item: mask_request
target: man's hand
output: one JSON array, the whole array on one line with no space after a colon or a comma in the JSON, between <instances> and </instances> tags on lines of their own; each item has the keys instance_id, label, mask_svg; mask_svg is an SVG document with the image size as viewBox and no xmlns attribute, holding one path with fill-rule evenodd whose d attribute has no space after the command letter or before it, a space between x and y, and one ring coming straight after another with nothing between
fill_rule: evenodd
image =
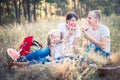
<instances>
[{"instance_id":1,"label":"man's hand","mask_svg":"<svg viewBox=\"0 0 120 80\"><path fill-rule=\"evenodd\" d=\"M86 25L82 25L81 28L81 29L83 32L88 30L89 29L89 25L87 23Z\"/></svg>"}]
</instances>

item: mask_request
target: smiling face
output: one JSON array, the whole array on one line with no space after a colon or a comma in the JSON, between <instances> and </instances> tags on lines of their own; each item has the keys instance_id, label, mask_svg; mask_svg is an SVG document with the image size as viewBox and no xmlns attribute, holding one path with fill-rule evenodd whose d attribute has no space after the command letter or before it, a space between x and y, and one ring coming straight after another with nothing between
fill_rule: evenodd
<instances>
[{"instance_id":1,"label":"smiling face","mask_svg":"<svg viewBox=\"0 0 120 80\"><path fill-rule=\"evenodd\" d=\"M61 38L60 34L61 36L60 32L53 32L55 33L51 34L51 40L54 42L58 42L62 39Z\"/></svg>"},{"instance_id":2,"label":"smiling face","mask_svg":"<svg viewBox=\"0 0 120 80\"><path fill-rule=\"evenodd\" d=\"M77 21L75 17L70 18L72 19L66 21L69 26L69 27L74 28L72 27L76 27L76 25Z\"/></svg>"},{"instance_id":3,"label":"smiling face","mask_svg":"<svg viewBox=\"0 0 120 80\"><path fill-rule=\"evenodd\" d=\"M78 15L77 17L76 13L72 12L68 12L68 14L66 16L66 21L67 27L71 29L72 27L73 29L73 30L78 26L76 25L78 20Z\"/></svg>"},{"instance_id":4,"label":"smiling face","mask_svg":"<svg viewBox=\"0 0 120 80\"><path fill-rule=\"evenodd\" d=\"M67 27L71 29L72 30L76 30L77 28L77 21L75 17L72 17L72 18L66 21L67 25Z\"/></svg>"},{"instance_id":5,"label":"smiling face","mask_svg":"<svg viewBox=\"0 0 120 80\"><path fill-rule=\"evenodd\" d=\"M52 31L48 33L47 42L47 44L48 46L52 44L57 43L61 41L63 37L61 32L55 29L52 30Z\"/></svg>"},{"instance_id":6,"label":"smiling face","mask_svg":"<svg viewBox=\"0 0 120 80\"><path fill-rule=\"evenodd\" d=\"M91 13L90 11L87 17L88 25L93 27L99 23L99 18L97 18L95 12L91 11Z\"/></svg>"}]
</instances>

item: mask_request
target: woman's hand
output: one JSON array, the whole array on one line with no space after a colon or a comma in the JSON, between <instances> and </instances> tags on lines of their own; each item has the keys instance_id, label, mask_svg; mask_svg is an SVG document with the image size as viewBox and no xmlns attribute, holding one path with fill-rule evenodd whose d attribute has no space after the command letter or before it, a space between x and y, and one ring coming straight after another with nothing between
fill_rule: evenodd
<instances>
[{"instance_id":1,"label":"woman's hand","mask_svg":"<svg viewBox=\"0 0 120 80\"><path fill-rule=\"evenodd\" d=\"M74 34L77 29L77 24L75 23L68 23L70 24L66 24L69 30L68 36L69 34L70 36Z\"/></svg>"}]
</instances>

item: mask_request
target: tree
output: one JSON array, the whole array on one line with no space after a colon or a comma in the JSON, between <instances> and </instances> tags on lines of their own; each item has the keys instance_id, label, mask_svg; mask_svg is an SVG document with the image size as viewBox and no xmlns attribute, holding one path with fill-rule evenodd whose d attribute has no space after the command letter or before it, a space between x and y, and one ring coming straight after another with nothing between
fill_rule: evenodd
<instances>
[{"instance_id":1,"label":"tree","mask_svg":"<svg viewBox=\"0 0 120 80\"><path fill-rule=\"evenodd\" d=\"M36 20L36 1L38 0L33 0L33 7L34 5L33 9L34 19L35 22Z\"/></svg>"},{"instance_id":2,"label":"tree","mask_svg":"<svg viewBox=\"0 0 120 80\"><path fill-rule=\"evenodd\" d=\"M60 9L60 13L62 16L66 14L68 11L68 0L56 0L55 3L57 4L57 8Z\"/></svg>"},{"instance_id":3,"label":"tree","mask_svg":"<svg viewBox=\"0 0 120 80\"><path fill-rule=\"evenodd\" d=\"M50 4L50 13L52 19L52 17L51 7L52 3L55 3L55 0L46 0L44 1Z\"/></svg>"},{"instance_id":4,"label":"tree","mask_svg":"<svg viewBox=\"0 0 120 80\"><path fill-rule=\"evenodd\" d=\"M76 2L76 0L72 0L73 2L73 6L74 6L73 10L76 14L77 13Z\"/></svg>"},{"instance_id":5,"label":"tree","mask_svg":"<svg viewBox=\"0 0 120 80\"><path fill-rule=\"evenodd\" d=\"M28 18L28 22L32 23L30 22L32 22L31 15L30 4L30 0L27 0L27 6Z\"/></svg>"},{"instance_id":6,"label":"tree","mask_svg":"<svg viewBox=\"0 0 120 80\"><path fill-rule=\"evenodd\" d=\"M16 16L17 23L21 24L20 23L20 7L19 9L20 5L19 6L18 8L17 1L18 0L14 0L14 4ZM21 0L19 0L19 5L20 3L20 1Z\"/></svg>"},{"instance_id":7,"label":"tree","mask_svg":"<svg viewBox=\"0 0 120 80\"><path fill-rule=\"evenodd\" d=\"M86 11L97 9L101 10L102 13L108 16L113 13L117 14L118 16L120 13L120 0L79 0L79 2L85 5L86 5L86 9L85 7L83 8L85 11L86 14L88 12Z\"/></svg>"},{"instance_id":8,"label":"tree","mask_svg":"<svg viewBox=\"0 0 120 80\"><path fill-rule=\"evenodd\" d=\"M23 11L25 20L27 19L27 9L26 0L22 0Z\"/></svg>"},{"instance_id":9,"label":"tree","mask_svg":"<svg viewBox=\"0 0 120 80\"><path fill-rule=\"evenodd\" d=\"M7 23L12 21L14 20L10 20L16 18L16 22L20 24L21 20L23 20L25 17L25 20L28 20L28 22L32 22L32 20L36 21L37 20L36 16L37 18L37 14L36 10L37 11L41 14L42 10L43 12L44 10L46 17L49 11L51 18L53 13L52 14L51 6L54 6L55 9L57 14L59 15L57 16L62 16L66 14L68 11L72 10L78 14L79 18L81 17L85 17L88 13L90 10L94 10L97 9L101 11L104 15L108 16L112 14L115 14L119 16L120 14L120 0L0 0L0 24L5 23ZM21 16L24 16L24 18L21 18ZM47 6L51 5L50 6L50 7ZM40 9L39 11L37 10ZM73 6L73 10L72 8ZM7 17L7 21L6 19Z\"/></svg>"},{"instance_id":10,"label":"tree","mask_svg":"<svg viewBox=\"0 0 120 80\"><path fill-rule=\"evenodd\" d=\"M6 3L8 16L10 16L10 11L9 4L9 0L5 0Z\"/></svg>"},{"instance_id":11,"label":"tree","mask_svg":"<svg viewBox=\"0 0 120 80\"><path fill-rule=\"evenodd\" d=\"M32 1L33 7L33 17L34 21L38 20L36 18L37 15L36 14L36 9L37 5L39 2L39 0L34 0Z\"/></svg>"},{"instance_id":12,"label":"tree","mask_svg":"<svg viewBox=\"0 0 120 80\"><path fill-rule=\"evenodd\" d=\"M2 9L1 4L2 2L0 0L0 26L2 23L1 19L2 13Z\"/></svg>"}]
</instances>

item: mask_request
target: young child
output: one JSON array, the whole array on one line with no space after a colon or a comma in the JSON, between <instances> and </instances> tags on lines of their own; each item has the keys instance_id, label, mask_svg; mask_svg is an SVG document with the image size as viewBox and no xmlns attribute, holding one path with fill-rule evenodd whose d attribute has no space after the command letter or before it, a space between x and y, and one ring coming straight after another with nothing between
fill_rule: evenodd
<instances>
[{"instance_id":1,"label":"young child","mask_svg":"<svg viewBox=\"0 0 120 80\"><path fill-rule=\"evenodd\" d=\"M53 29L52 31L48 33L47 44L49 47L51 51L51 54L50 54L53 59L58 59L62 57L62 53L61 55L62 51L61 53L62 49L62 41L63 37L61 32L59 30Z\"/></svg>"},{"instance_id":2,"label":"young child","mask_svg":"<svg viewBox=\"0 0 120 80\"><path fill-rule=\"evenodd\" d=\"M78 24L77 25L78 18L77 14L71 11L67 13L65 22L62 23L58 25L58 31L59 29L61 33L62 32L64 39L67 45L64 46L69 49L74 49L74 53L77 54L79 53L79 50L77 48L79 40L81 36Z\"/></svg>"},{"instance_id":3,"label":"young child","mask_svg":"<svg viewBox=\"0 0 120 80\"><path fill-rule=\"evenodd\" d=\"M63 56L61 54L62 45L61 47L62 42L61 44L62 36L61 32L60 32L57 30L53 30L48 33L47 42L47 46L41 49L31 53L27 55L23 58L20 57L18 60L19 61L23 62L21 61L25 62L23 61L29 61L30 62L34 60L35 61L38 63L41 62L45 62L50 60L48 59L52 60L50 59L57 59Z\"/></svg>"}]
</instances>

